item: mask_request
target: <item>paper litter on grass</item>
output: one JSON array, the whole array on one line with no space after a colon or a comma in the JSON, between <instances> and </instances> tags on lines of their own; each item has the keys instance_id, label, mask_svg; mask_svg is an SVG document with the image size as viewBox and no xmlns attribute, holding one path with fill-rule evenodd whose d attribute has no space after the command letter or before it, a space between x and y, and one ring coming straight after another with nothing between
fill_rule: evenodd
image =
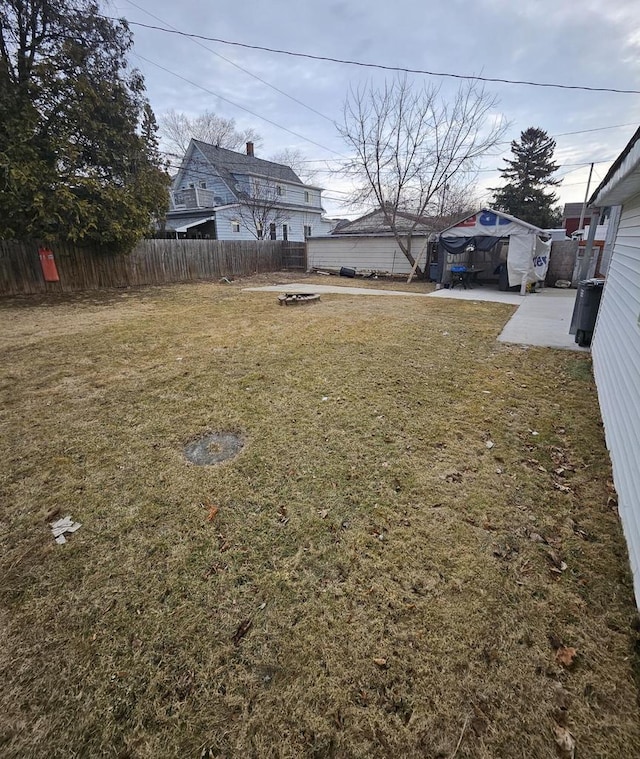
<instances>
[{"instance_id":1,"label":"paper litter on grass","mask_svg":"<svg viewBox=\"0 0 640 759\"><path fill-rule=\"evenodd\" d=\"M61 544L66 543L65 533L72 533L76 531L81 527L81 523L75 522L71 519L70 515L69 515L49 524L56 543Z\"/></svg>"}]
</instances>

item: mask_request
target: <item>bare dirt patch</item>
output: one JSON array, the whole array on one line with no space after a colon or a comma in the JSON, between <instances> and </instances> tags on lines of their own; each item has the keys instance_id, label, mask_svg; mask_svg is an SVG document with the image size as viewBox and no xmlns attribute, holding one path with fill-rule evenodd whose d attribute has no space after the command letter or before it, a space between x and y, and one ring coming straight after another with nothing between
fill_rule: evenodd
<instances>
[{"instance_id":1,"label":"bare dirt patch","mask_svg":"<svg viewBox=\"0 0 640 759\"><path fill-rule=\"evenodd\" d=\"M588 355L501 345L495 340L513 308L500 304L326 295L313 309L275 309L272 293L242 293L239 285L191 285L141 291L104 304L57 301L2 305L0 333L0 567L0 754L7 757L369 757L546 758L575 741L577 757L640 757L635 604ZM241 430L252 443L223 466L187 466L180 450L196 430ZM67 545L53 543L48 517L57 507L83 525ZM15 320L38 325L25 342L13 339Z\"/></svg>"},{"instance_id":2,"label":"bare dirt patch","mask_svg":"<svg viewBox=\"0 0 640 759\"><path fill-rule=\"evenodd\" d=\"M201 466L212 465L221 463L237 456L244 446L244 442L240 436L234 433L226 432L209 432L187 444L184 448L184 455L189 462Z\"/></svg>"}]
</instances>

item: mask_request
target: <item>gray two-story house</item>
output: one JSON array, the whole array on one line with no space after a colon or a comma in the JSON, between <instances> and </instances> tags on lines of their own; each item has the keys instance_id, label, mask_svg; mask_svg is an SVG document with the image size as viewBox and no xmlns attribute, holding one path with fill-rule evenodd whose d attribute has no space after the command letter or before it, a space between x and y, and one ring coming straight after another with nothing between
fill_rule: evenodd
<instances>
[{"instance_id":1,"label":"gray two-story house","mask_svg":"<svg viewBox=\"0 0 640 759\"><path fill-rule=\"evenodd\" d=\"M248 141L245 154L218 147L192 138L171 188L170 209L166 217L166 232L177 237L241 240L270 239L303 241L308 237L326 235L331 231L331 222L323 218L322 188L304 184L290 167L258 158L254 154L254 144Z\"/></svg>"}]
</instances>

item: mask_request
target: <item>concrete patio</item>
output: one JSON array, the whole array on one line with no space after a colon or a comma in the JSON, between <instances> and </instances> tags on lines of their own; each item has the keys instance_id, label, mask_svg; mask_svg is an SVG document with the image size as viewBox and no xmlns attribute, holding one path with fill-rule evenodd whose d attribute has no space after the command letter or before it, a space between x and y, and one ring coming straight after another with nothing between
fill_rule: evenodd
<instances>
[{"instance_id":1,"label":"concrete patio","mask_svg":"<svg viewBox=\"0 0 640 759\"><path fill-rule=\"evenodd\" d=\"M468 290L450 289L441 289L427 296L465 300L506 303L518 306L517 310L506 325L497 339L501 342L543 347L548 347L587 352L589 349L578 346L569 331L577 290L546 288L537 293L522 296L517 292L503 292L491 287L479 287Z\"/></svg>"},{"instance_id":2,"label":"concrete patio","mask_svg":"<svg viewBox=\"0 0 640 759\"><path fill-rule=\"evenodd\" d=\"M546 288L538 293L522 296L517 292L502 292L495 287L487 286L470 289L443 289L430 293L418 293L341 285L327 285L304 283L289 283L291 284L244 288L248 292L264 292L283 293L287 292L379 296L402 296L502 303L518 307L498 338L499 342L581 351L590 350L578 346L569 330L577 290Z\"/></svg>"}]
</instances>

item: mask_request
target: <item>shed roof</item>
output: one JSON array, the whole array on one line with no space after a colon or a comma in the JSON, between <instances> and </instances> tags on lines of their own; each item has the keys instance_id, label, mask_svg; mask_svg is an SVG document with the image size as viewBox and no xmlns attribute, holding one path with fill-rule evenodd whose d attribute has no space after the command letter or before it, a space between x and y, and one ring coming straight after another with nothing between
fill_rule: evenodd
<instances>
[{"instance_id":1,"label":"shed roof","mask_svg":"<svg viewBox=\"0 0 640 759\"><path fill-rule=\"evenodd\" d=\"M590 199L589 204L599 207L615 205L622 205L626 199L640 192L640 127L634 135L610 168L603 180L594 192Z\"/></svg>"}]
</instances>

